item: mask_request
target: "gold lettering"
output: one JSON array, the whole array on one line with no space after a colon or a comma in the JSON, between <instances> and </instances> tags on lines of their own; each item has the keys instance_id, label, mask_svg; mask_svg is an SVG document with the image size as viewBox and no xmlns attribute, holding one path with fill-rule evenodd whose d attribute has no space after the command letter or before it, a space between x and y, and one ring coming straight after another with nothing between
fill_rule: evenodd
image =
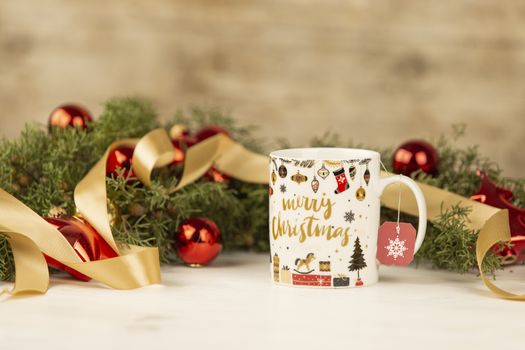
<instances>
[{"instance_id":1,"label":"gold lettering","mask_svg":"<svg viewBox=\"0 0 525 350\"><path fill-rule=\"evenodd\" d=\"M283 198L282 201L282 207L284 211L290 210L294 211L302 208L308 211L312 211L317 213L323 211L324 208L323 217L328 220L332 214L332 209L335 204L330 198L323 197L319 202L319 199L302 196L296 197L287 199Z\"/></svg>"}]
</instances>

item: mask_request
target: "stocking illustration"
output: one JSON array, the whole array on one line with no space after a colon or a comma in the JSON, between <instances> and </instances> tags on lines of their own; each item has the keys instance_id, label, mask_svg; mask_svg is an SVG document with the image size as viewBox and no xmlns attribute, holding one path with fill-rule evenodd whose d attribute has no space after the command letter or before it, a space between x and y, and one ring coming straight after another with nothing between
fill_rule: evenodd
<instances>
[{"instance_id":1,"label":"stocking illustration","mask_svg":"<svg viewBox=\"0 0 525 350\"><path fill-rule=\"evenodd\" d=\"M333 172L335 176L337 183L337 188L334 192L338 194L348 189L349 187L348 181L343 167Z\"/></svg>"}]
</instances>

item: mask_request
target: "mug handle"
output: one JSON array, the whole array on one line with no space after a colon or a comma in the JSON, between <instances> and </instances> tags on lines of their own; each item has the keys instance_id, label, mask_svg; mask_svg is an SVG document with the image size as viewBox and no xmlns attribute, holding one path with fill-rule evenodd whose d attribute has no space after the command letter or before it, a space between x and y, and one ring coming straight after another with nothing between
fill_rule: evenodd
<instances>
[{"instance_id":1,"label":"mug handle","mask_svg":"<svg viewBox=\"0 0 525 350\"><path fill-rule=\"evenodd\" d=\"M407 186L411 190L415 197L418 209L419 219L418 226L417 235L415 243L414 253L416 253L422 245L425 235L427 223L427 214L426 205L423 193L414 180L408 177L401 175L395 175L379 179L379 196L381 196L385 188L394 183L401 183Z\"/></svg>"}]
</instances>

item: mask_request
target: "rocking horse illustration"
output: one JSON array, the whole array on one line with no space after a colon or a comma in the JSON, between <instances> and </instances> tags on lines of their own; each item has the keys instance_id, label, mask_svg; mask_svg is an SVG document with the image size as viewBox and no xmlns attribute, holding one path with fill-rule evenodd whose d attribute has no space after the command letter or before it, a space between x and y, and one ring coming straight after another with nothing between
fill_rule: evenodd
<instances>
[{"instance_id":1,"label":"rocking horse illustration","mask_svg":"<svg viewBox=\"0 0 525 350\"><path fill-rule=\"evenodd\" d=\"M310 270L310 265L314 259L315 261L315 257L314 253L308 253L305 259L298 258L295 262L296 268L294 271L301 274L308 274L314 271L314 269ZM306 272L299 271L303 266L306 268Z\"/></svg>"}]
</instances>

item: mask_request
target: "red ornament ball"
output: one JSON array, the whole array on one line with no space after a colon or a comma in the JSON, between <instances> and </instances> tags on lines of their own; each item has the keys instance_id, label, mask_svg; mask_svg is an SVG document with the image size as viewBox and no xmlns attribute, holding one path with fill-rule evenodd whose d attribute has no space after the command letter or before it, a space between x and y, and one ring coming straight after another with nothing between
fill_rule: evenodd
<instances>
[{"instance_id":1,"label":"red ornament ball","mask_svg":"<svg viewBox=\"0 0 525 350\"><path fill-rule=\"evenodd\" d=\"M214 125L208 125L199 130L195 136L195 137L198 143L206 139L216 135L219 134L223 134L229 137L231 137L230 133L224 128L220 126Z\"/></svg>"},{"instance_id":2,"label":"red ornament ball","mask_svg":"<svg viewBox=\"0 0 525 350\"><path fill-rule=\"evenodd\" d=\"M433 146L427 142L419 140L415 140L404 143L395 150L392 159L394 172L408 176L410 176L415 172L419 170L431 175L437 175L438 169L438 161L439 161L437 152Z\"/></svg>"},{"instance_id":3,"label":"red ornament ball","mask_svg":"<svg viewBox=\"0 0 525 350\"><path fill-rule=\"evenodd\" d=\"M132 160L134 151L134 147L125 146L121 146L116 148L110 152L107 159L106 170L106 175L116 177L119 173L118 169L123 169L122 175L127 178L136 176L135 175L132 168Z\"/></svg>"},{"instance_id":4,"label":"red ornament ball","mask_svg":"<svg viewBox=\"0 0 525 350\"><path fill-rule=\"evenodd\" d=\"M55 228L60 231L74 250L80 259L84 262L102 260L119 256L111 247L89 223L77 217L62 217L58 218L48 217L43 218ZM89 281L91 278L65 265L49 256L45 255L45 259L50 266L67 272L74 277L80 280Z\"/></svg>"},{"instance_id":5,"label":"red ornament ball","mask_svg":"<svg viewBox=\"0 0 525 350\"><path fill-rule=\"evenodd\" d=\"M222 249L221 237L220 232L214 221L204 217L189 218L181 224L178 229L178 233L175 242L175 247L178 254L184 263L192 267L206 265L215 259Z\"/></svg>"},{"instance_id":6,"label":"red ornament ball","mask_svg":"<svg viewBox=\"0 0 525 350\"><path fill-rule=\"evenodd\" d=\"M82 129L84 130L88 128L88 124L94 120L88 110L81 106L74 104L66 104L58 107L53 110L50 116L48 121L48 125L49 129L56 126L61 128L72 127Z\"/></svg>"}]
</instances>

